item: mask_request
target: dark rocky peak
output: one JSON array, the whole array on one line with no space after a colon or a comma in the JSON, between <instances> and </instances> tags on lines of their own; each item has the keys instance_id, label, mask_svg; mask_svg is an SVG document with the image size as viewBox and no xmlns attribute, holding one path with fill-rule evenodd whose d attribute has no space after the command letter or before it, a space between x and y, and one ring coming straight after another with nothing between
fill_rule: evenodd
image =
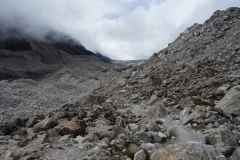
<instances>
[{"instance_id":1,"label":"dark rocky peak","mask_svg":"<svg viewBox=\"0 0 240 160\"><path fill-rule=\"evenodd\" d=\"M20 34L20 30L12 28L2 29L4 28L0 29L0 49L4 49L12 51L23 51L32 50L31 44Z\"/></svg>"},{"instance_id":2,"label":"dark rocky peak","mask_svg":"<svg viewBox=\"0 0 240 160\"><path fill-rule=\"evenodd\" d=\"M74 55L94 55L94 53L86 49L85 48L80 42L75 39L71 38L70 36L60 32L52 31L47 32L44 38L37 38L31 35L25 33L19 29L11 28L7 28L9 29L1 29L0 35L2 35L1 39L0 40L0 49L3 49L13 51L25 51L32 50L34 49L31 44L33 43L38 44L43 44L56 49L65 51L69 54Z\"/></svg>"},{"instance_id":3,"label":"dark rocky peak","mask_svg":"<svg viewBox=\"0 0 240 160\"><path fill-rule=\"evenodd\" d=\"M63 33L54 31L47 32L44 36L38 37L35 35L28 34L21 29L1 27L0 30L0 79L4 79L27 78L36 78L61 68L65 66L77 66L82 60L86 58L85 56L89 56L86 61L95 61L97 58L94 53L88 50L78 41Z\"/></svg>"},{"instance_id":4,"label":"dark rocky peak","mask_svg":"<svg viewBox=\"0 0 240 160\"><path fill-rule=\"evenodd\" d=\"M5 40L1 42L0 43L0 49L4 49L12 51L25 51L32 50L31 44L25 39L22 37L20 38L8 38Z\"/></svg>"}]
</instances>

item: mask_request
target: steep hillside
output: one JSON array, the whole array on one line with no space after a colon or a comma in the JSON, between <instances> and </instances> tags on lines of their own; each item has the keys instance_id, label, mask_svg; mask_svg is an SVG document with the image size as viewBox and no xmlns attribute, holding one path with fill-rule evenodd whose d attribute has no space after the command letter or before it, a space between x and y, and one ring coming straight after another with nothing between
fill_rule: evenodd
<instances>
[{"instance_id":1,"label":"steep hillside","mask_svg":"<svg viewBox=\"0 0 240 160\"><path fill-rule=\"evenodd\" d=\"M92 67L82 63L84 62L95 63L95 67L98 66L105 65L100 59L96 58L95 54L87 49L78 42L70 37L62 33L54 32L50 32L45 35L44 38L39 39L34 37L30 35L27 35L18 30L14 29L9 29L1 32L0 45L0 79L32 78L38 78L46 74L50 73L66 66L79 67L79 66Z\"/></svg>"},{"instance_id":2,"label":"steep hillside","mask_svg":"<svg viewBox=\"0 0 240 160\"><path fill-rule=\"evenodd\" d=\"M94 54L96 55L96 56L101 59L105 61L106 62L108 62L113 61L111 59L107 57L102 55L102 54L98 52Z\"/></svg>"},{"instance_id":3,"label":"steep hillside","mask_svg":"<svg viewBox=\"0 0 240 160\"><path fill-rule=\"evenodd\" d=\"M203 24L195 24L187 29L173 42L166 48L153 55L150 59L125 71L100 85L89 94L83 96L75 102L65 104L59 109L46 115L29 118L13 118L7 123L3 123L0 130L2 134L0 155L7 158L22 159L71 159L128 160L132 159L137 160L182 160L214 160L237 160L240 156L240 100L240 72L239 68L240 60L240 8L230 8L224 11L217 11Z\"/></svg>"},{"instance_id":4,"label":"steep hillside","mask_svg":"<svg viewBox=\"0 0 240 160\"><path fill-rule=\"evenodd\" d=\"M0 118L0 122L4 122L13 117L31 117L33 113L34 115L45 114L50 111L54 110L64 103L76 101L79 98L92 92L92 90L98 87L102 81L112 77L121 71L130 67L126 64L114 64L101 60L93 53L85 48L77 41L62 33L52 32L47 33L44 38L37 38L14 29L9 29L4 32L0 32L0 90L0 109L3 114Z\"/></svg>"}]
</instances>

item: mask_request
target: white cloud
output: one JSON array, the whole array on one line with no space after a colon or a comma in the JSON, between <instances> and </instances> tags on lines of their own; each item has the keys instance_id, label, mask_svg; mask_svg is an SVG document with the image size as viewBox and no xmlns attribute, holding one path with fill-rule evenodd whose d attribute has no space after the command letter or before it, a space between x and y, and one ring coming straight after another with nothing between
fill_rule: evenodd
<instances>
[{"instance_id":1,"label":"white cloud","mask_svg":"<svg viewBox=\"0 0 240 160\"><path fill-rule=\"evenodd\" d=\"M39 34L41 29L35 30L39 27L47 26L66 33L80 40L85 47L93 51L97 50L113 59L138 59L147 58L151 56L153 52L156 52L165 47L171 42L183 31L194 23L202 23L211 16L214 11L218 9L222 10L232 6L240 7L240 0L150 0L101 0L97 1L93 0L73 0L69 1L63 0L23 0L19 1L13 0L0 0L0 18L4 18L7 22L19 26L24 26L30 31ZM23 21L16 24L16 16ZM29 24L27 28L25 24Z\"/></svg>"}]
</instances>

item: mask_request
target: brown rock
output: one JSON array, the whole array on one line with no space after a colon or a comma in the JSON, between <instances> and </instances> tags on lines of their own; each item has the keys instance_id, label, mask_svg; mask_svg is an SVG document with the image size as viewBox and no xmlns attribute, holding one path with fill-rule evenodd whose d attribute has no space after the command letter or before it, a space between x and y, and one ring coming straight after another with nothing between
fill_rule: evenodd
<instances>
[{"instance_id":1,"label":"brown rock","mask_svg":"<svg viewBox=\"0 0 240 160\"><path fill-rule=\"evenodd\" d=\"M26 123L26 127L29 128L30 128L37 124L39 122L34 118L29 119Z\"/></svg>"},{"instance_id":2,"label":"brown rock","mask_svg":"<svg viewBox=\"0 0 240 160\"><path fill-rule=\"evenodd\" d=\"M80 121L80 124L75 121L69 121L69 122L65 124L63 128L61 128L59 134L63 136L63 135L72 134L75 136L80 135L84 135L85 130L87 126L86 125L83 121Z\"/></svg>"}]
</instances>

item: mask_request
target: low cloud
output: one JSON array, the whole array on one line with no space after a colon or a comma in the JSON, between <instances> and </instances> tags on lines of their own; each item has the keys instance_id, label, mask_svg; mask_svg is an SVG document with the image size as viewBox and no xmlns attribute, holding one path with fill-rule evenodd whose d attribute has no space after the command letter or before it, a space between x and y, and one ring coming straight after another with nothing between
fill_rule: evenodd
<instances>
[{"instance_id":1,"label":"low cloud","mask_svg":"<svg viewBox=\"0 0 240 160\"><path fill-rule=\"evenodd\" d=\"M113 59L146 59L150 57L152 53L164 48L178 36L182 32L188 27L195 23L203 23L206 19L210 17L215 10L223 10L229 7L240 7L240 0L181 0L118 0L114 1L110 0L103 0L99 1L91 0L86 1L82 0L73 0L69 1L63 0L50 0L52 1L43 0L39 1L35 0L23 0L19 1L13 0L2 0L0 3L0 21L1 27L16 27L33 36L40 38L46 33L52 30L65 33L77 39L88 49L94 52L98 51Z\"/></svg>"}]
</instances>

